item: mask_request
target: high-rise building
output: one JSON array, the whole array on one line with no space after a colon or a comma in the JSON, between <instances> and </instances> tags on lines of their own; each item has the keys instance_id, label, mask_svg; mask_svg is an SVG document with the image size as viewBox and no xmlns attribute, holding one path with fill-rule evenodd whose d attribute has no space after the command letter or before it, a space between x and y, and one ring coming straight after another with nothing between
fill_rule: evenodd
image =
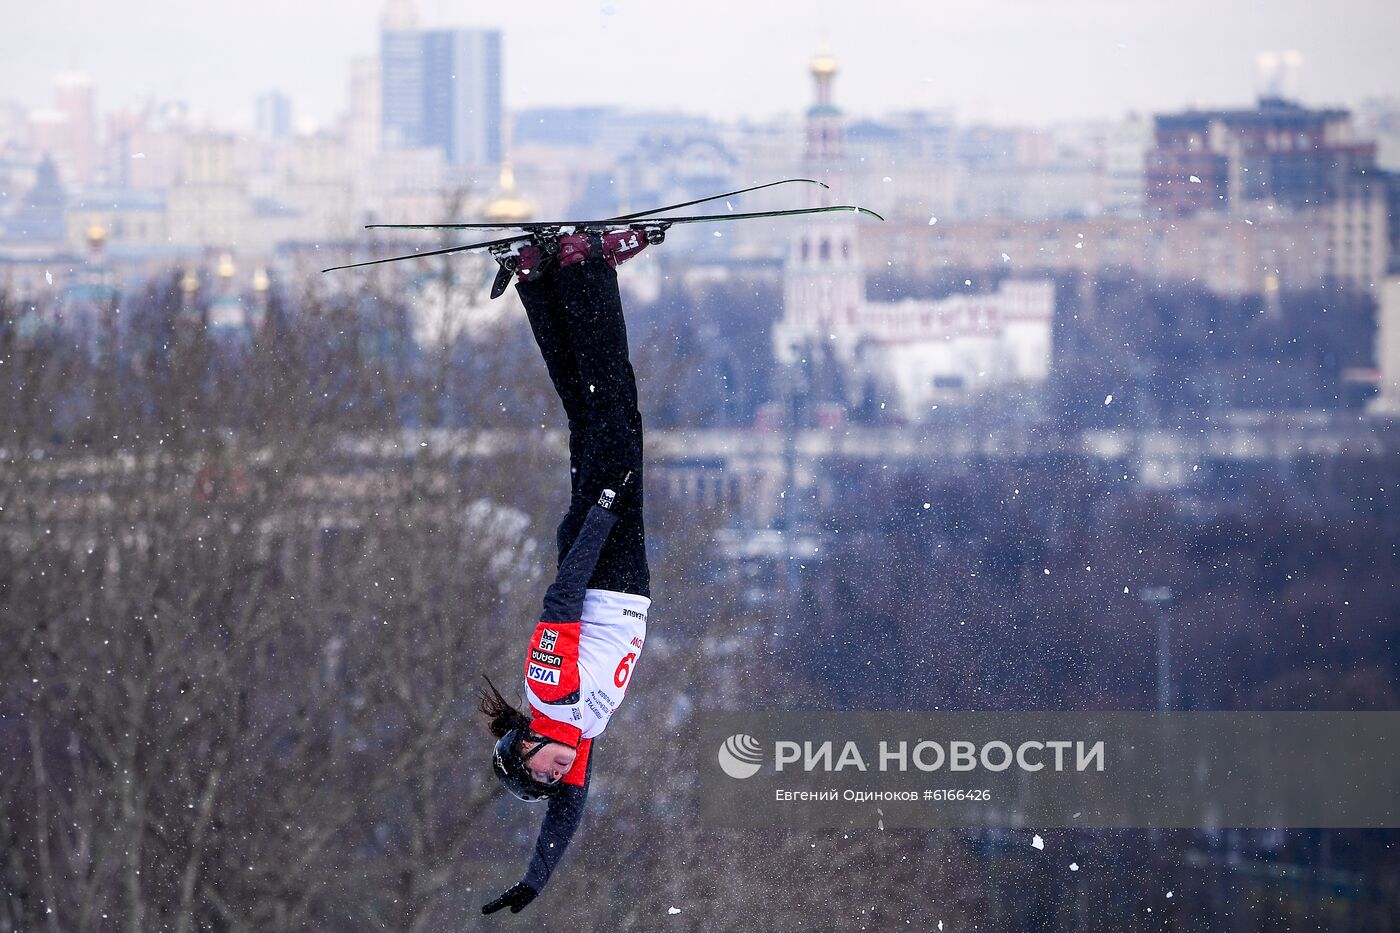
<instances>
[{"instance_id":1,"label":"high-rise building","mask_svg":"<svg viewBox=\"0 0 1400 933\"><path fill-rule=\"evenodd\" d=\"M501 34L496 30L431 30L424 34L424 144L442 148L451 164L486 166L499 164L502 152Z\"/></svg>"},{"instance_id":2,"label":"high-rise building","mask_svg":"<svg viewBox=\"0 0 1400 933\"><path fill-rule=\"evenodd\" d=\"M257 134L266 139L285 139L292 135L292 111L290 99L280 92L271 91L258 96L256 100L256 115L255 126Z\"/></svg>"},{"instance_id":3,"label":"high-rise building","mask_svg":"<svg viewBox=\"0 0 1400 933\"><path fill-rule=\"evenodd\" d=\"M381 100L384 144L392 149L422 146L425 118L424 63L422 35L412 0L394 0L388 6L381 23L380 61L381 65Z\"/></svg>"},{"instance_id":4,"label":"high-rise building","mask_svg":"<svg viewBox=\"0 0 1400 933\"><path fill-rule=\"evenodd\" d=\"M80 188L94 183L99 153L94 88L91 80L86 74L72 73L57 76L54 80L54 107L33 110L30 115L30 136L34 147L40 154L51 157L64 184L71 187Z\"/></svg>"},{"instance_id":5,"label":"high-rise building","mask_svg":"<svg viewBox=\"0 0 1400 933\"><path fill-rule=\"evenodd\" d=\"M437 147L443 151L450 165L495 166L502 160L501 33L497 30L467 29L420 29L411 1L397 0L389 5L381 27L381 69L383 144L395 148Z\"/></svg>"},{"instance_id":6,"label":"high-rise building","mask_svg":"<svg viewBox=\"0 0 1400 933\"><path fill-rule=\"evenodd\" d=\"M1253 110L1192 111L1156 116L1154 148L1148 153L1146 203L1149 216L1188 217L1205 212L1247 218L1265 211L1309 218L1326 231L1327 276L1361 287L1372 288L1384 273L1388 256L1386 175L1377 168L1375 142L1357 140L1349 111L1338 109L1312 110L1278 97L1263 97Z\"/></svg>"},{"instance_id":7,"label":"high-rise building","mask_svg":"<svg viewBox=\"0 0 1400 933\"><path fill-rule=\"evenodd\" d=\"M68 119L67 154L74 172L74 181L84 185L93 183L98 154L97 115L93 82L87 74L76 73L58 76L55 80L55 105Z\"/></svg>"},{"instance_id":8,"label":"high-rise building","mask_svg":"<svg viewBox=\"0 0 1400 933\"><path fill-rule=\"evenodd\" d=\"M1400 274L1392 273L1384 282L1379 296L1375 345L1375 356L1378 374L1378 394L1369 405L1371 413L1378 416L1400 419Z\"/></svg>"},{"instance_id":9,"label":"high-rise building","mask_svg":"<svg viewBox=\"0 0 1400 933\"><path fill-rule=\"evenodd\" d=\"M1110 128L1104 147L1103 184L1103 213L1115 216L1137 218L1143 215L1145 181L1144 170L1145 155L1153 146L1152 127L1148 121L1134 114Z\"/></svg>"},{"instance_id":10,"label":"high-rise building","mask_svg":"<svg viewBox=\"0 0 1400 933\"><path fill-rule=\"evenodd\" d=\"M371 56L354 58L351 63L351 71L347 135L352 167L363 167L381 148L383 118L382 113L381 67L378 59Z\"/></svg>"},{"instance_id":11,"label":"high-rise building","mask_svg":"<svg viewBox=\"0 0 1400 933\"><path fill-rule=\"evenodd\" d=\"M1375 140L1377 145L1377 164L1389 171L1400 171L1400 95L1391 95L1370 98L1362 101L1354 112L1358 131L1366 138Z\"/></svg>"},{"instance_id":12,"label":"high-rise building","mask_svg":"<svg viewBox=\"0 0 1400 933\"><path fill-rule=\"evenodd\" d=\"M232 135L214 132L189 133L183 141L181 166L167 195L168 236L175 248L226 248L244 245L250 240L249 222L252 212L252 206L235 163L236 141Z\"/></svg>"},{"instance_id":13,"label":"high-rise building","mask_svg":"<svg viewBox=\"0 0 1400 933\"><path fill-rule=\"evenodd\" d=\"M1280 98L1262 98L1254 110L1189 111L1155 117L1155 145L1148 155L1147 205L1150 212L1186 217L1201 211L1240 211L1253 202L1268 202L1291 209L1303 209L1348 196L1365 173L1376 168L1376 144L1355 140L1349 111L1337 109L1313 110Z\"/></svg>"},{"instance_id":14,"label":"high-rise building","mask_svg":"<svg viewBox=\"0 0 1400 933\"><path fill-rule=\"evenodd\" d=\"M190 129L188 110L181 102L168 102L158 106L149 101L138 109L126 108L107 115L106 130L106 153L108 184L116 188L135 190L157 191L167 189L183 164L184 137Z\"/></svg>"}]
</instances>

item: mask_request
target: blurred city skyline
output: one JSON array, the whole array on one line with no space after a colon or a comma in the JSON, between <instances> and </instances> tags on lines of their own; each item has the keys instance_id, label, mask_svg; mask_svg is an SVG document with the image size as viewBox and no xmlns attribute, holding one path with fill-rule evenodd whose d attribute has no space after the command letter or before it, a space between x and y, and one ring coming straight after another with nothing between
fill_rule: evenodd
<instances>
[{"instance_id":1,"label":"blurred city skyline","mask_svg":"<svg viewBox=\"0 0 1400 933\"><path fill-rule=\"evenodd\" d=\"M1371 97L1400 94L1400 66L1390 52L1400 35L1383 0L1349 0L1331 5L1325 18L1307 1L1232 4L1224 8L1199 0L1165 4L1110 4L1102 2L917 5L880 4L858 10L841 4L780 2L752 6L724 0L699 6L649 5L621 0L591 4L535 3L526 19L501 6L418 0L422 24L498 28L504 32L504 104L511 110L542 106L612 105L631 109L685 111L725 119L799 113L810 99L807 64L816 49L828 44L839 64L837 100L848 113L870 115L917 109L951 109L963 120L1041 125L1174 109L1248 104L1259 92L1258 54L1288 49L1301 57L1289 90L1310 103L1352 105ZM75 71L91 75L102 113L154 100L184 100L215 123L251 129L257 95L276 90L290 99L299 129L326 128L347 108L351 58L376 54L385 1L276 3L262 0L211 10L160 0L144 3L140 27L123 9L62 1L0 9L0 32L25 38L0 63L0 96L31 108L50 105L54 76Z\"/></svg>"}]
</instances>

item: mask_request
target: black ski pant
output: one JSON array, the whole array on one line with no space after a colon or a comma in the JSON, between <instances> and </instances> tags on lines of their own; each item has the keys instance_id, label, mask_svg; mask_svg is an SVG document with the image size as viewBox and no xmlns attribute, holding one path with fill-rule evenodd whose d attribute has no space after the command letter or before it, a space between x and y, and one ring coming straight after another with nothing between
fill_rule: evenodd
<instances>
[{"instance_id":1,"label":"black ski pant","mask_svg":"<svg viewBox=\"0 0 1400 933\"><path fill-rule=\"evenodd\" d=\"M618 518L602 549L587 586L650 597L643 519L643 439L634 372L629 359L627 336L615 269L599 256L550 270L539 278L516 286L544 361L568 418L571 477L570 506L556 533L561 566L590 509L605 488L621 494L613 508ZM624 493L621 481L631 473Z\"/></svg>"}]
</instances>

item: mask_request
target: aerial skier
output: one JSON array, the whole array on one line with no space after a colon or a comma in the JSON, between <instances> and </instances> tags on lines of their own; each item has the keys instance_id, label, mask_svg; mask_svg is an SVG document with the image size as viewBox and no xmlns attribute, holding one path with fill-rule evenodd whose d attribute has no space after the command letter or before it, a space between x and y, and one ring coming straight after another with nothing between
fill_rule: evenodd
<instances>
[{"instance_id":1,"label":"aerial skier","mask_svg":"<svg viewBox=\"0 0 1400 933\"><path fill-rule=\"evenodd\" d=\"M526 709L516 708L488 679L479 704L495 743L490 764L495 775L516 798L547 803L532 859L522 879L481 908L486 915L508 907L517 913L539 896L580 825L589 786L592 744L623 700L645 640L650 593L643 520L642 427L615 267L662 240L670 226L853 211L882 220L874 211L850 205L681 217L655 215L786 184L827 185L811 179L787 179L601 220L520 223L370 224L370 228L425 230L512 230L509 235L493 240L335 266L324 272L487 249L500 266L490 297L497 298L513 279L568 422L571 487L570 505L557 530L558 565L529 644L524 668Z\"/></svg>"},{"instance_id":2,"label":"aerial skier","mask_svg":"<svg viewBox=\"0 0 1400 933\"><path fill-rule=\"evenodd\" d=\"M626 231L603 234L571 234L496 257L519 278L516 288L569 424L571 504L557 530L558 566L524 660L527 710L517 709L488 682L480 707L496 740L492 755L492 772L511 793L523 800L548 802L534 852L524 878L481 909L486 915L507 907L517 913L538 896L561 859L582 818L589 785L592 743L624 698L645 639L650 592L643 520L642 427L615 266L642 251L649 239L644 233Z\"/></svg>"}]
</instances>

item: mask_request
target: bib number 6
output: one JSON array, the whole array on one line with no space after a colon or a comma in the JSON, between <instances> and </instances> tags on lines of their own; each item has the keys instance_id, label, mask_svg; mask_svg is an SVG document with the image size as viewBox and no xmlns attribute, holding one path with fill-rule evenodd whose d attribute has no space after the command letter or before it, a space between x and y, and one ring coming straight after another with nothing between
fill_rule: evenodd
<instances>
[{"instance_id":1,"label":"bib number 6","mask_svg":"<svg viewBox=\"0 0 1400 933\"><path fill-rule=\"evenodd\" d=\"M616 670L614 676L614 680L615 686L621 688L625 686L630 676L632 664L636 658L636 653L629 653L623 657Z\"/></svg>"}]
</instances>

